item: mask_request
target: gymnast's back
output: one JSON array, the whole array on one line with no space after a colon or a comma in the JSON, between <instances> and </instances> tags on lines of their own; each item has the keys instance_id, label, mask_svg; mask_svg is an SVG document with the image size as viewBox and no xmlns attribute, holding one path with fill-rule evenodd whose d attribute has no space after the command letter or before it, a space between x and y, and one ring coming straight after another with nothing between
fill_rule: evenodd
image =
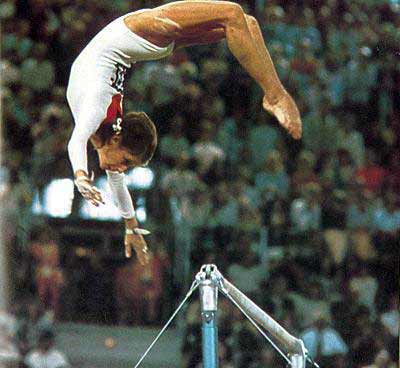
<instances>
[{"instance_id":1,"label":"gymnast's back","mask_svg":"<svg viewBox=\"0 0 400 368\"><path fill-rule=\"evenodd\" d=\"M166 47L160 47L137 35L128 28L124 21L125 17L132 16L144 10L140 11L126 14L114 20L101 30L88 44L79 55L74 62L71 71L72 75L78 68L82 74L89 75L96 73L101 69L111 71L115 69L118 64L126 68L130 68L132 63L140 61L158 60L171 54L174 46L173 43Z\"/></svg>"}]
</instances>

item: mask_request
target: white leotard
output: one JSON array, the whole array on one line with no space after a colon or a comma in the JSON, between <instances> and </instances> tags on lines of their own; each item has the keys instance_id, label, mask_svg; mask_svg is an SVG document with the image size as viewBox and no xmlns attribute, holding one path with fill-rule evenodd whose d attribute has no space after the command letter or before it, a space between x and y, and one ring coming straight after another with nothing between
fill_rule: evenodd
<instances>
[{"instance_id":1,"label":"white leotard","mask_svg":"<svg viewBox=\"0 0 400 368\"><path fill-rule=\"evenodd\" d=\"M158 60L172 54L174 44L164 47L160 47L153 44L132 32L124 22L124 18L135 13L127 14L111 22L90 41L74 62L72 66L67 91L67 99L75 121L75 126L68 145L68 152L74 173L79 170L87 171L87 143L90 137L97 131L101 124L115 123L116 118L122 117L123 86L126 69L130 68L132 64L138 61ZM132 202L124 182L124 174L112 173L107 173L112 192L123 217L128 218L132 217L134 213ZM139 12L147 11L146 9Z\"/></svg>"}]
</instances>

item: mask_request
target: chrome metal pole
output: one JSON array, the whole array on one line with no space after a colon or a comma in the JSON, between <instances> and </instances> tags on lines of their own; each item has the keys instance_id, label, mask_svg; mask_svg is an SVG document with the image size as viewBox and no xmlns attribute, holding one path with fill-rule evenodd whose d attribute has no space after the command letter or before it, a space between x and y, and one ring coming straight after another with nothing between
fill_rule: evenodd
<instances>
[{"instance_id":1,"label":"chrome metal pole","mask_svg":"<svg viewBox=\"0 0 400 368\"><path fill-rule=\"evenodd\" d=\"M213 274L216 269L215 265L204 265L196 278L200 283L199 287L200 291L201 314L202 318L202 343L203 365L204 368L218 368L218 331L217 322L218 300L218 285Z\"/></svg>"},{"instance_id":2,"label":"chrome metal pole","mask_svg":"<svg viewBox=\"0 0 400 368\"><path fill-rule=\"evenodd\" d=\"M277 322L232 284L224 278L215 265L204 265L196 277L200 289L202 321L203 363L204 368L218 368L218 355L217 346L218 342L217 331L217 311L218 289L224 294L244 313L263 335L278 351L282 355L292 368L306 368L306 361L310 361L315 368L319 368L317 364L310 359L305 348L302 340L293 336L288 332ZM284 346L290 357L286 357L276 344L263 332L260 326L269 332L280 344Z\"/></svg>"}]
</instances>

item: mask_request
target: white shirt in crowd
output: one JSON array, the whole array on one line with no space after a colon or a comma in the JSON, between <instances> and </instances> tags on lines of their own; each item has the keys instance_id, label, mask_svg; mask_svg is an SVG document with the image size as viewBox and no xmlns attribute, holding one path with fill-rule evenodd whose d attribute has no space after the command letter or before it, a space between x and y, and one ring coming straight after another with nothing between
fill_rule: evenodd
<instances>
[{"instance_id":1,"label":"white shirt in crowd","mask_svg":"<svg viewBox=\"0 0 400 368\"><path fill-rule=\"evenodd\" d=\"M24 362L28 368L66 368L70 366L64 354L55 349L52 349L46 352L35 350L31 351L26 357Z\"/></svg>"},{"instance_id":2,"label":"white shirt in crowd","mask_svg":"<svg viewBox=\"0 0 400 368\"><path fill-rule=\"evenodd\" d=\"M216 161L220 160L224 160L225 154L223 150L215 143L210 141L211 142L198 142L193 145L193 157L198 160L200 166L199 170L202 172L206 172L212 165Z\"/></svg>"},{"instance_id":3,"label":"white shirt in crowd","mask_svg":"<svg viewBox=\"0 0 400 368\"><path fill-rule=\"evenodd\" d=\"M319 331L315 328L310 328L305 330L301 336L304 343L311 356L315 358L317 354L318 346L320 347L321 355L327 357L337 355L344 355L348 353L348 348L346 344L336 330L330 327L326 327Z\"/></svg>"},{"instance_id":4,"label":"white shirt in crowd","mask_svg":"<svg viewBox=\"0 0 400 368\"><path fill-rule=\"evenodd\" d=\"M383 325L390 333L393 337L398 337L399 335L400 321L400 315L399 310L395 309L393 309L389 311L382 314L380 320Z\"/></svg>"},{"instance_id":5,"label":"white shirt in crowd","mask_svg":"<svg viewBox=\"0 0 400 368\"><path fill-rule=\"evenodd\" d=\"M266 268L262 265L255 265L250 267L246 267L240 264L234 263L228 268L228 272L229 277L240 290L245 293L254 293L258 291L261 283L267 275Z\"/></svg>"},{"instance_id":6,"label":"white shirt in crowd","mask_svg":"<svg viewBox=\"0 0 400 368\"><path fill-rule=\"evenodd\" d=\"M369 275L358 276L354 277L350 280L349 286L352 291L356 293L359 303L369 308L370 311L373 312L375 311L375 300L376 296L379 286L378 282L373 276Z\"/></svg>"},{"instance_id":7,"label":"white shirt in crowd","mask_svg":"<svg viewBox=\"0 0 400 368\"><path fill-rule=\"evenodd\" d=\"M0 368L3 368L10 367L10 364L15 364L20 361L20 356L18 351L15 345L13 344L11 339L6 335L5 331L0 328Z\"/></svg>"}]
</instances>

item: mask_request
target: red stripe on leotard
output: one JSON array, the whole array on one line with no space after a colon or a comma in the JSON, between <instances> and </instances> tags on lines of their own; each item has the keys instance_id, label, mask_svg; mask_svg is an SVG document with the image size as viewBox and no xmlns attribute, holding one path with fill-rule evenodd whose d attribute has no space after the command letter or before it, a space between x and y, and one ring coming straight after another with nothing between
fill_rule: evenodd
<instances>
[{"instance_id":1,"label":"red stripe on leotard","mask_svg":"<svg viewBox=\"0 0 400 368\"><path fill-rule=\"evenodd\" d=\"M117 94L112 97L112 101L107 109L106 117L103 121L103 123L114 123L118 117L122 117L123 115L122 101L123 97L122 94Z\"/></svg>"}]
</instances>

